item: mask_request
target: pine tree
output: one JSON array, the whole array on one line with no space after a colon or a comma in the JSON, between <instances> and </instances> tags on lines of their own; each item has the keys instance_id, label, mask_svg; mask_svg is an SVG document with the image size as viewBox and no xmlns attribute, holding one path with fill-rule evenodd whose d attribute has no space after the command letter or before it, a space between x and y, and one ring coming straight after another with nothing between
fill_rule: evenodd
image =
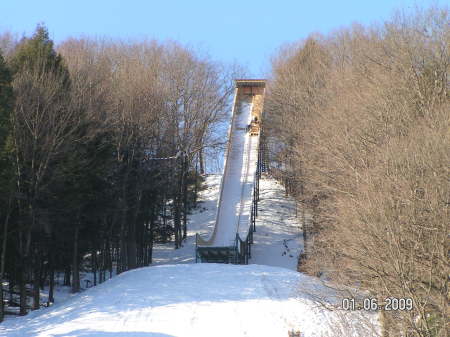
<instances>
[{"instance_id":1,"label":"pine tree","mask_svg":"<svg viewBox=\"0 0 450 337\"><path fill-rule=\"evenodd\" d=\"M65 73L68 81L68 69L64 66L62 56L55 51L53 42L49 37L48 29L42 25L38 25L34 34L31 38L23 38L19 44L12 60L11 61L11 66L13 73L16 73L27 69L31 69L35 71L46 72L55 72L59 71Z\"/></svg>"},{"instance_id":2,"label":"pine tree","mask_svg":"<svg viewBox=\"0 0 450 337\"><path fill-rule=\"evenodd\" d=\"M7 67L2 55L0 54L0 148L4 146L10 130L10 116L12 105L12 96L11 77L9 69Z\"/></svg>"},{"instance_id":3,"label":"pine tree","mask_svg":"<svg viewBox=\"0 0 450 337\"><path fill-rule=\"evenodd\" d=\"M13 95L11 83L11 77L10 72L1 54L0 55L0 182L1 180L0 188L7 186L10 179L10 161L8 157L8 153L11 149L10 145L11 125L10 121L13 102ZM1 195L4 191L0 190Z\"/></svg>"}]
</instances>

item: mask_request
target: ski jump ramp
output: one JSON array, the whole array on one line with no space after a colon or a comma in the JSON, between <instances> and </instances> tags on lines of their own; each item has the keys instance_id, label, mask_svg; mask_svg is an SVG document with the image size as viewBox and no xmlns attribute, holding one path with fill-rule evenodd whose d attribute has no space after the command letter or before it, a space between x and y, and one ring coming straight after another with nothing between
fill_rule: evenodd
<instances>
[{"instance_id":1,"label":"ski jump ramp","mask_svg":"<svg viewBox=\"0 0 450 337\"><path fill-rule=\"evenodd\" d=\"M231 123L228 133L228 142L225 156L224 169L220 189L215 226L211 235L207 240L196 234L196 260L202 262L246 263L250 254L250 245L252 241L252 233L254 229L252 225L252 204L255 198L255 186L257 174L261 118L265 89L265 80L235 80L236 84Z\"/></svg>"}]
</instances>

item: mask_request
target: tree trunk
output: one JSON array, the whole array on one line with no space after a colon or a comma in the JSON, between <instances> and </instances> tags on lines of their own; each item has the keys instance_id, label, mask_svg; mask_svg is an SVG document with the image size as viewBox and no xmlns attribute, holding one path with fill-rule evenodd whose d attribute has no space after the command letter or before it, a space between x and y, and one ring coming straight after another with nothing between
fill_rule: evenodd
<instances>
[{"instance_id":1,"label":"tree trunk","mask_svg":"<svg viewBox=\"0 0 450 337\"><path fill-rule=\"evenodd\" d=\"M183 166L183 170L182 174L183 180L182 178L183 194L183 239L186 239L187 235L187 223L188 203L188 186L187 182L188 168L188 161L187 156L184 157Z\"/></svg>"},{"instance_id":2,"label":"tree trunk","mask_svg":"<svg viewBox=\"0 0 450 337\"><path fill-rule=\"evenodd\" d=\"M40 258L40 251L38 247L35 251L34 255L33 278L33 303L32 310L36 310L40 308L40 271L41 267Z\"/></svg>"},{"instance_id":3,"label":"tree trunk","mask_svg":"<svg viewBox=\"0 0 450 337\"><path fill-rule=\"evenodd\" d=\"M154 227L154 222L152 222L150 226L149 239L148 256L148 264L152 264L152 259L153 247L153 243L154 237L153 239Z\"/></svg>"},{"instance_id":4,"label":"tree trunk","mask_svg":"<svg viewBox=\"0 0 450 337\"><path fill-rule=\"evenodd\" d=\"M93 275L93 285L96 286L97 284L97 252L95 248L95 246L93 246L91 252L91 264Z\"/></svg>"},{"instance_id":5,"label":"tree trunk","mask_svg":"<svg viewBox=\"0 0 450 337\"><path fill-rule=\"evenodd\" d=\"M180 245L180 237L181 217L180 206L178 201L179 197L177 195L176 197L174 197L178 200L174 203L174 222L175 242L175 249L178 249Z\"/></svg>"},{"instance_id":6,"label":"tree trunk","mask_svg":"<svg viewBox=\"0 0 450 337\"><path fill-rule=\"evenodd\" d=\"M41 256L41 262L39 278L39 285L41 290L43 291L45 286L45 283L47 279L48 275L48 264L45 264L45 262L43 258Z\"/></svg>"},{"instance_id":7,"label":"tree trunk","mask_svg":"<svg viewBox=\"0 0 450 337\"><path fill-rule=\"evenodd\" d=\"M80 282L79 267L78 250L79 230L78 226L75 227L74 238L73 252L72 271L72 293L76 293L80 291Z\"/></svg>"},{"instance_id":8,"label":"tree trunk","mask_svg":"<svg viewBox=\"0 0 450 337\"><path fill-rule=\"evenodd\" d=\"M106 261L105 257L106 251L106 242L101 249L99 258L98 256L97 259L98 262L100 259L100 263L97 264L97 267L99 271L99 283L101 284L103 281L103 277L106 266Z\"/></svg>"},{"instance_id":9,"label":"tree trunk","mask_svg":"<svg viewBox=\"0 0 450 337\"><path fill-rule=\"evenodd\" d=\"M166 195L164 195L163 198L162 212L163 216L163 226L164 230L163 239L163 243L166 243L167 241L167 220L167 206Z\"/></svg>"},{"instance_id":10,"label":"tree trunk","mask_svg":"<svg viewBox=\"0 0 450 337\"><path fill-rule=\"evenodd\" d=\"M17 280L17 279L15 280L11 280L11 282L9 282L8 291L9 289L9 302L12 302L13 300L13 293L15 285L12 281L16 282ZM15 270L15 275L19 275L17 273L17 267Z\"/></svg>"},{"instance_id":11,"label":"tree trunk","mask_svg":"<svg viewBox=\"0 0 450 337\"><path fill-rule=\"evenodd\" d=\"M177 249L180 247L181 237L181 212L180 187L179 184L175 190L174 201L174 221L175 243L175 249Z\"/></svg>"},{"instance_id":12,"label":"tree trunk","mask_svg":"<svg viewBox=\"0 0 450 337\"><path fill-rule=\"evenodd\" d=\"M119 243L119 248L117 266L117 274L119 274L127 270L127 260L126 262L127 254L127 247L125 233L125 224L126 223L122 222L120 230Z\"/></svg>"},{"instance_id":13,"label":"tree trunk","mask_svg":"<svg viewBox=\"0 0 450 337\"><path fill-rule=\"evenodd\" d=\"M203 148L201 148L199 152L199 166L200 174L203 175L205 174L204 156L203 152Z\"/></svg>"},{"instance_id":14,"label":"tree trunk","mask_svg":"<svg viewBox=\"0 0 450 337\"><path fill-rule=\"evenodd\" d=\"M10 214L10 210L11 202L12 198L10 196L8 203L8 207L7 211L4 225L3 230L2 251L1 255L0 278L0 321L1 323L4 319L4 309L3 288L3 280L5 267L6 257L6 253L7 237L9 220Z\"/></svg>"},{"instance_id":15,"label":"tree trunk","mask_svg":"<svg viewBox=\"0 0 450 337\"><path fill-rule=\"evenodd\" d=\"M107 242L107 259L109 272L109 276L110 280L112 278L113 268L112 250L111 246L112 246L111 242L111 238L109 238ZM118 274L117 272L117 268L116 271L117 275Z\"/></svg>"},{"instance_id":16,"label":"tree trunk","mask_svg":"<svg viewBox=\"0 0 450 337\"><path fill-rule=\"evenodd\" d=\"M128 207L127 196L127 190L128 180L130 168L127 167L125 170L124 176L122 184L122 189L121 212L120 228L119 245L120 249L119 256L119 260L117 264L117 274L127 270L128 269L128 265L127 256L128 258L127 249L127 240L126 233L127 229L130 225L127 226Z\"/></svg>"},{"instance_id":17,"label":"tree trunk","mask_svg":"<svg viewBox=\"0 0 450 337\"><path fill-rule=\"evenodd\" d=\"M49 271L49 290L48 301L47 305L49 306L52 303L54 303L54 288L55 272L53 262L54 261L50 262Z\"/></svg>"},{"instance_id":18,"label":"tree trunk","mask_svg":"<svg viewBox=\"0 0 450 337\"><path fill-rule=\"evenodd\" d=\"M147 256L147 266L151 264L152 263L152 259L153 239L153 234L155 222L155 211L153 208L150 219L150 227L148 231L148 245L146 254Z\"/></svg>"},{"instance_id":19,"label":"tree trunk","mask_svg":"<svg viewBox=\"0 0 450 337\"><path fill-rule=\"evenodd\" d=\"M0 282L0 323L3 322L4 318L4 304L3 287L3 280L1 277Z\"/></svg>"},{"instance_id":20,"label":"tree trunk","mask_svg":"<svg viewBox=\"0 0 450 337\"><path fill-rule=\"evenodd\" d=\"M71 268L70 264L69 264L65 266L64 273L64 280L63 285L66 286L70 286L71 284Z\"/></svg>"},{"instance_id":21,"label":"tree trunk","mask_svg":"<svg viewBox=\"0 0 450 337\"><path fill-rule=\"evenodd\" d=\"M178 176L176 180L177 184L175 188L174 199L174 218L175 240L175 249L177 249L181 246L182 236L182 230L181 221L182 211L181 206L182 208L183 184L183 179L184 171L183 173L184 163L184 157L181 158L182 162L177 164Z\"/></svg>"},{"instance_id":22,"label":"tree trunk","mask_svg":"<svg viewBox=\"0 0 450 337\"><path fill-rule=\"evenodd\" d=\"M302 232L304 249L303 250L304 257L307 258L309 253L308 244L308 225L306 219L305 211L305 207L302 207Z\"/></svg>"},{"instance_id":23,"label":"tree trunk","mask_svg":"<svg viewBox=\"0 0 450 337\"><path fill-rule=\"evenodd\" d=\"M135 207L131 221L130 221L128 233L127 252L128 269L135 269L137 266L137 251L136 234L136 230L138 214L140 208L141 198L141 192L138 190Z\"/></svg>"},{"instance_id":24,"label":"tree trunk","mask_svg":"<svg viewBox=\"0 0 450 337\"><path fill-rule=\"evenodd\" d=\"M20 301L20 310L19 315L23 316L27 314L27 296L26 292L25 275L24 265L23 260L21 263L20 261L19 274L19 281Z\"/></svg>"},{"instance_id":25,"label":"tree trunk","mask_svg":"<svg viewBox=\"0 0 450 337\"><path fill-rule=\"evenodd\" d=\"M195 172L194 189L194 204L196 207L198 198L199 178L198 165L198 161L197 159L195 166Z\"/></svg>"}]
</instances>

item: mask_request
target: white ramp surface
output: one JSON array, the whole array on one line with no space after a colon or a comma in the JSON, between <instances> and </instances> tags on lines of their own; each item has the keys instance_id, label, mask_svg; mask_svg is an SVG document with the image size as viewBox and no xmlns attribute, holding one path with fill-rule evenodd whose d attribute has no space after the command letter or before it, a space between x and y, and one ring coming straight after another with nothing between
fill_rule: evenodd
<instances>
[{"instance_id":1,"label":"white ramp surface","mask_svg":"<svg viewBox=\"0 0 450 337\"><path fill-rule=\"evenodd\" d=\"M252 197L252 192L257 163L259 136L251 136L247 130L247 126L251 120L251 112L252 108L251 97L247 100L241 99L238 103L236 108L235 115L229 141L231 142L224 172L220 203L218 209L216 228L216 235L211 246L233 246L237 232L240 232L242 237L245 237L249 228Z\"/></svg>"}]
</instances>

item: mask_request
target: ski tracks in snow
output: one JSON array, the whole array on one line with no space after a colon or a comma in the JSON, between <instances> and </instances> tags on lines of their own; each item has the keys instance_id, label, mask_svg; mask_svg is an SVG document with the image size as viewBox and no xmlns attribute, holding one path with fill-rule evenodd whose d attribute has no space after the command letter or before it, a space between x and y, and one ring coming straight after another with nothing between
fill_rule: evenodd
<instances>
[{"instance_id":1,"label":"ski tracks in snow","mask_svg":"<svg viewBox=\"0 0 450 337\"><path fill-rule=\"evenodd\" d=\"M282 303L283 299L280 295L278 290L274 282L269 279L264 273L260 279L260 281L265 292L268 296L270 300L271 300L275 303ZM286 326L287 330L291 330L295 328L295 324L292 323L286 316L283 308L279 306L270 306L271 310L272 315L269 315L269 317L279 317L280 321L284 322L285 327Z\"/></svg>"}]
</instances>

